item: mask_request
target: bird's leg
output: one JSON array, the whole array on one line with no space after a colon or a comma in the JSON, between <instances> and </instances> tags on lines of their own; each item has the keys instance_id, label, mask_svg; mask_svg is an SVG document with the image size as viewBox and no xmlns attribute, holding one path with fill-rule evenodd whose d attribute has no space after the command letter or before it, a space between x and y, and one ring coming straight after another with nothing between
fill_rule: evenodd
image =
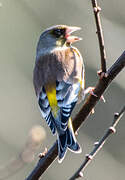
<instances>
[{"instance_id":1,"label":"bird's leg","mask_svg":"<svg viewBox=\"0 0 125 180\"><path fill-rule=\"evenodd\" d=\"M98 96L92 91L94 91L94 87L88 87L88 88L84 90L84 93L85 95L89 93L90 94L96 97ZM91 112L91 114L94 114L95 110L94 111L94 107Z\"/></svg>"},{"instance_id":2,"label":"bird's leg","mask_svg":"<svg viewBox=\"0 0 125 180\"><path fill-rule=\"evenodd\" d=\"M96 87L88 87L88 88L84 90L84 93L85 95L89 93L90 94L96 97L99 97L93 92L95 88ZM105 104L105 99L103 95L101 97L101 101L102 99Z\"/></svg>"},{"instance_id":3,"label":"bird's leg","mask_svg":"<svg viewBox=\"0 0 125 180\"><path fill-rule=\"evenodd\" d=\"M90 94L96 97L98 97L94 92L95 87L88 87L88 88L84 90L84 93L85 95L89 93ZM101 97L101 101L102 99L105 104L105 100L103 94ZM93 115L95 111L94 109L94 107L91 112Z\"/></svg>"},{"instance_id":4,"label":"bird's leg","mask_svg":"<svg viewBox=\"0 0 125 180\"><path fill-rule=\"evenodd\" d=\"M88 93L96 97L98 97L94 92L95 87L89 87L86 89L82 89L79 97L78 102L79 103L83 100L84 100L86 94L88 94ZM105 101L104 96L101 96L101 98L103 101L104 103ZM91 112L93 115L94 111L94 107Z\"/></svg>"},{"instance_id":5,"label":"bird's leg","mask_svg":"<svg viewBox=\"0 0 125 180\"><path fill-rule=\"evenodd\" d=\"M96 97L98 96L93 92L95 88L96 87L87 87L89 88L85 89L83 93L85 94L85 95L89 93L90 94Z\"/></svg>"}]
</instances>

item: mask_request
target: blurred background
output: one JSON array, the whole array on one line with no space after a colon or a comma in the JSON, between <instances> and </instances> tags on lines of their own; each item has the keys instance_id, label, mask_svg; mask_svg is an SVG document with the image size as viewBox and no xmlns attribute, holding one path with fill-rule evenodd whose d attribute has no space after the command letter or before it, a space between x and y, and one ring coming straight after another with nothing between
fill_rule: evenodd
<instances>
[{"instance_id":1,"label":"blurred background","mask_svg":"<svg viewBox=\"0 0 125 180\"><path fill-rule=\"evenodd\" d=\"M7 175L9 180L22 180L26 178L34 167L38 159L38 153L44 151L45 147L50 148L57 138L52 136L50 131L43 119L41 117L38 107L32 82L32 75L35 59L35 54L37 42L42 31L48 27L57 24L62 24L73 25L82 27L82 30L77 33L79 35L84 39L74 45L79 48L79 49L83 56L86 69L86 86L95 86L98 79L97 72L100 68L100 57L96 32L95 22L90 0L79 0L75 1L69 0L10 0L0 0L0 179L7 179ZM123 70L112 83L105 93L104 96L107 103L99 102L95 109L95 113L88 118L80 129L77 138L81 145L83 150L82 154L79 155L68 152L66 157L62 164L58 164L56 160L49 169L44 173L43 178L45 180L67 180L80 165L84 158L85 154L90 152L93 147L94 142L100 138L111 123L113 118L113 113L120 110L125 102L125 70ZM92 162L87 168L84 174L84 178L89 180L98 179L104 180L107 179L113 180L124 179L125 171L125 115L118 125L116 134L110 137L103 148ZM125 5L125 0L109 0L111 1L97 0L102 9L101 16L105 41L105 45L107 53L107 67L110 67L125 49L125 13L124 9ZM38 142L35 138L35 144L29 145L32 139L32 128L36 128L36 138L38 135ZM36 147L28 151L34 153L29 158L25 151L26 147ZM78 112L81 105L76 107L73 116ZM12 172L13 176L9 176Z\"/></svg>"}]
</instances>

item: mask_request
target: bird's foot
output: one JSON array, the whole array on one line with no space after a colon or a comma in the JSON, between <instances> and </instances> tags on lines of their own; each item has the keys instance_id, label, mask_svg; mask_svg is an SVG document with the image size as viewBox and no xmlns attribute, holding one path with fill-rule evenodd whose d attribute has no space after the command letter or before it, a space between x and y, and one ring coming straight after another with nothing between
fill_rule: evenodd
<instances>
[{"instance_id":1,"label":"bird's foot","mask_svg":"<svg viewBox=\"0 0 125 180\"><path fill-rule=\"evenodd\" d=\"M85 92L84 93L85 95L89 93L90 94L96 97L98 97L94 92L95 87L89 87L83 91ZM103 100L104 104L105 103L105 99L103 95L102 95L100 99ZM94 107L91 112L91 114L94 114L95 110L94 111Z\"/></svg>"},{"instance_id":2,"label":"bird's foot","mask_svg":"<svg viewBox=\"0 0 125 180\"><path fill-rule=\"evenodd\" d=\"M96 97L98 97L94 92L95 87L89 87L86 89L82 90L79 96L78 103L77 101L78 104L81 103L82 100L84 100L86 94L90 94ZM100 99L105 103L106 102L104 96L102 95ZM94 114L94 109L93 112Z\"/></svg>"},{"instance_id":3,"label":"bird's foot","mask_svg":"<svg viewBox=\"0 0 125 180\"><path fill-rule=\"evenodd\" d=\"M98 97L94 92L95 87L88 87L88 88L84 90L84 93L85 95L89 93L90 94L96 97Z\"/></svg>"},{"instance_id":4,"label":"bird's foot","mask_svg":"<svg viewBox=\"0 0 125 180\"><path fill-rule=\"evenodd\" d=\"M90 94L96 97L98 97L94 92L95 87L88 87L88 88L84 90L84 93L85 95L89 93ZM106 102L104 96L102 94L101 99L104 103Z\"/></svg>"}]
</instances>

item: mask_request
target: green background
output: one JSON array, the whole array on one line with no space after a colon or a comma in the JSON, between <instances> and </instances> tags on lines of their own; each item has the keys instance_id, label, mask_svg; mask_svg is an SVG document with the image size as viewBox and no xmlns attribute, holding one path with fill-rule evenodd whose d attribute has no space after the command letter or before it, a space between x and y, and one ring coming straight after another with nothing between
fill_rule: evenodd
<instances>
[{"instance_id":1,"label":"green background","mask_svg":"<svg viewBox=\"0 0 125 180\"><path fill-rule=\"evenodd\" d=\"M83 57L86 69L86 86L95 86L98 79L96 71L100 69L100 57L96 32L95 22L90 0L79 0L75 1L71 0L0 0L0 158L0 166L3 167L7 164L14 158L21 152L26 142L29 131L35 125L42 125L46 130L47 135L39 150L39 152L44 150L45 146L51 147L56 138L52 136L46 124L40 115L32 83L32 75L35 59L35 54L37 42L42 31L46 28L56 24L64 24L82 27L82 30L76 33L84 39L74 45L79 48L79 49ZM98 140L104 133L107 128L111 124L114 112L119 111L125 102L125 70L123 70L117 77L106 91L104 95L107 103L99 102L95 109L95 114L91 115L80 129L79 134L77 138L81 145L83 150L82 154L79 155L68 152L65 159L61 165L56 160L43 176L43 180L65 180L69 178L80 165L84 158L86 153L89 153L93 147L93 143ZM87 168L84 174L85 179L94 180L102 180L109 179L111 180L124 179L125 173L125 117L124 115L117 128L117 133L109 138L103 149L98 154L92 162ZM107 67L110 67L125 49L125 1L123 0L115 1L117 0L97 0L102 9L101 16L105 41L105 45L107 54ZM38 159L38 151L35 157L35 161L28 163L19 171L11 177L10 175L8 180L23 180L29 174L35 165ZM76 106L73 116L79 111L80 106ZM1 169L0 178L2 180L2 171ZM8 173L8 169L4 169L5 173Z\"/></svg>"}]
</instances>

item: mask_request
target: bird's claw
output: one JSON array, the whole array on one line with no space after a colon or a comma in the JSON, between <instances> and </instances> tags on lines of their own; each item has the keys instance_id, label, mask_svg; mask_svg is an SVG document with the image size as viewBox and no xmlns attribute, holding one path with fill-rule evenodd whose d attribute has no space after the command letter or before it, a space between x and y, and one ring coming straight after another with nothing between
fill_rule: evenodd
<instances>
[{"instance_id":1,"label":"bird's claw","mask_svg":"<svg viewBox=\"0 0 125 180\"><path fill-rule=\"evenodd\" d=\"M89 87L83 91L85 92L83 93L88 94L88 93L96 97L98 97L94 92L95 87ZM106 101L103 95L102 94L101 99L105 104Z\"/></svg>"},{"instance_id":2,"label":"bird's claw","mask_svg":"<svg viewBox=\"0 0 125 180\"><path fill-rule=\"evenodd\" d=\"M85 95L89 93L90 94L96 97L98 97L94 92L95 87L88 87L88 88L84 90L84 93Z\"/></svg>"}]
</instances>

